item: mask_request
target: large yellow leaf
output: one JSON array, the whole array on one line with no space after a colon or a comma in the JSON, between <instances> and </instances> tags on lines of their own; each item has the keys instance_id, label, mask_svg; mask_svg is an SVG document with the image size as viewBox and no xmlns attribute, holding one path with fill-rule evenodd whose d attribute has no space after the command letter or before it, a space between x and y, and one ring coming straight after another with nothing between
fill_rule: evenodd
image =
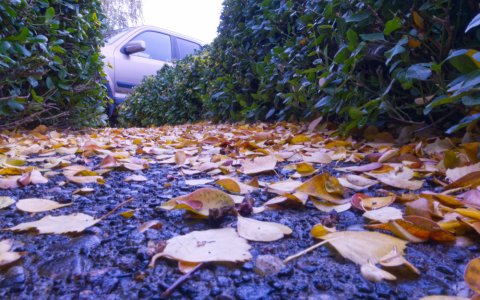
<instances>
[{"instance_id":1,"label":"large yellow leaf","mask_svg":"<svg viewBox=\"0 0 480 300\"><path fill-rule=\"evenodd\" d=\"M180 209L185 209L194 213L204 216L208 216L211 209L218 209L234 205L235 203L233 199L227 194L219 190L208 188L202 188L197 190L192 193L174 198L164 203L160 207L165 210Z\"/></svg>"},{"instance_id":2,"label":"large yellow leaf","mask_svg":"<svg viewBox=\"0 0 480 300\"><path fill-rule=\"evenodd\" d=\"M380 259L390 253L395 246L399 254L403 254L407 242L389 235L376 232L369 232L345 231L343 232L334 232L320 237L328 241L342 256L360 265L364 265L370 262L374 264L380 261Z\"/></svg>"},{"instance_id":3,"label":"large yellow leaf","mask_svg":"<svg viewBox=\"0 0 480 300\"><path fill-rule=\"evenodd\" d=\"M161 257L165 257L179 261L190 262L241 262L250 260L252 256L249 251L250 246L245 239L241 238L233 228L225 228L221 229L214 229L202 231L194 231L188 234L174 237L167 241L167 244L163 251L157 254L153 257L150 265L154 266L156 260Z\"/></svg>"}]
</instances>

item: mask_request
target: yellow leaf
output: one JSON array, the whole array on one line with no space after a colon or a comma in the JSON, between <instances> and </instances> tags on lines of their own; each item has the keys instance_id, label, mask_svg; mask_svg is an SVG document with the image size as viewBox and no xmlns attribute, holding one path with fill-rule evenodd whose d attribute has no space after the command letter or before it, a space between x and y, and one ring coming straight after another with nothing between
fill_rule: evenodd
<instances>
[{"instance_id":1,"label":"yellow leaf","mask_svg":"<svg viewBox=\"0 0 480 300\"><path fill-rule=\"evenodd\" d=\"M337 178L331 176L327 173L323 173L315 176L298 187L295 190L323 200L328 201L335 203L338 203L345 198L343 198L343 189L339 182Z\"/></svg>"},{"instance_id":2,"label":"yellow leaf","mask_svg":"<svg viewBox=\"0 0 480 300\"><path fill-rule=\"evenodd\" d=\"M284 235L288 235L292 233L292 230L288 227L284 225L272 222L267 222L243 217L239 215L237 221L237 230L239 235L244 238L251 241L255 241L268 242L278 240L284 237Z\"/></svg>"},{"instance_id":3,"label":"yellow leaf","mask_svg":"<svg viewBox=\"0 0 480 300\"><path fill-rule=\"evenodd\" d=\"M218 209L231 206L235 204L232 198L227 194L219 190L208 188L202 188L197 190L192 193L174 198L164 203L160 207L165 210L180 209L185 209L194 213L198 214L202 216L208 216L211 209Z\"/></svg>"},{"instance_id":4,"label":"yellow leaf","mask_svg":"<svg viewBox=\"0 0 480 300\"><path fill-rule=\"evenodd\" d=\"M480 257L479 257L470 261L468 264L464 274L464 279L465 281L473 291L480 294Z\"/></svg>"}]
</instances>

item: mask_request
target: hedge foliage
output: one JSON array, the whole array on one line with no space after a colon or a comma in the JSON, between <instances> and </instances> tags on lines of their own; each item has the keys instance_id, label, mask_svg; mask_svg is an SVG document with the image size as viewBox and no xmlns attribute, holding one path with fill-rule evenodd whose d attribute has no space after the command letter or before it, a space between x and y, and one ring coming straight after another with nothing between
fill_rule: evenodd
<instances>
[{"instance_id":1,"label":"hedge foliage","mask_svg":"<svg viewBox=\"0 0 480 300\"><path fill-rule=\"evenodd\" d=\"M439 0L435 1L395 0L390 1L376 0L225 0L218 35L208 52L201 54L205 63L184 65L169 72L161 71L156 78L145 80L145 86L157 87L158 94L147 94L150 88L140 87L125 105L124 122L146 125L170 122L185 111L156 109L161 101L203 103L189 119L238 120L284 120L312 118L322 114L341 122L345 131L371 124L381 125L394 120L406 123L439 125L452 132L479 120L480 90L480 20L478 3L474 0ZM192 79L185 75L192 72L199 75L197 81L183 82ZM183 91L196 91L184 98ZM140 113L149 109L149 115ZM168 87L160 85L169 81ZM168 81L167 76L176 79Z\"/></svg>"},{"instance_id":2,"label":"hedge foliage","mask_svg":"<svg viewBox=\"0 0 480 300\"><path fill-rule=\"evenodd\" d=\"M106 125L106 117L103 113L105 103L105 93L100 78L102 63L99 51L103 39L101 34L103 17L99 0L36 0L32 1L18 0L0 2L0 84L0 128L35 125L40 123L47 124L80 126L85 125Z\"/></svg>"}]
</instances>

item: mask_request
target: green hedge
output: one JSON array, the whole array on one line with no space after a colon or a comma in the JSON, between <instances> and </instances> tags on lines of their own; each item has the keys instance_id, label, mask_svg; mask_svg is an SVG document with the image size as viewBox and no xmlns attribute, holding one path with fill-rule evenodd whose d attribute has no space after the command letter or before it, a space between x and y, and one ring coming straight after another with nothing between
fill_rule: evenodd
<instances>
[{"instance_id":1,"label":"green hedge","mask_svg":"<svg viewBox=\"0 0 480 300\"><path fill-rule=\"evenodd\" d=\"M480 101L480 36L478 14L480 10L476 0L449 1L379 0L304 0L300 1L282 0L225 0L218 36L212 45L202 71L198 81L188 83L200 91L194 101L203 103L203 119L224 121L231 120L303 120L323 114L341 123L345 131L371 124L382 125L392 121L405 123L441 126L451 133L480 119L478 112ZM151 111L152 118L137 114L130 108L126 121L135 122L142 116L142 125L166 123L163 110ZM137 108L159 99L143 93L141 86L131 99L137 99ZM161 92L163 99L181 99L181 92L172 86ZM160 73L149 85L154 86L164 79ZM176 76L183 79L183 70L178 68ZM124 106L132 108L130 100ZM138 98L145 102L139 106Z\"/></svg>"},{"instance_id":2,"label":"green hedge","mask_svg":"<svg viewBox=\"0 0 480 300\"><path fill-rule=\"evenodd\" d=\"M21 126L32 126L40 123L47 124L81 126L86 125L105 125L106 117L103 113L106 99L103 84L99 81L102 64L99 49L103 42L101 33L103 16L98 0L36 0L32 1L18 0L16 1L1 1L0 6L0 87L0 128L9 128Z\"/></svg>"}]
</instances>

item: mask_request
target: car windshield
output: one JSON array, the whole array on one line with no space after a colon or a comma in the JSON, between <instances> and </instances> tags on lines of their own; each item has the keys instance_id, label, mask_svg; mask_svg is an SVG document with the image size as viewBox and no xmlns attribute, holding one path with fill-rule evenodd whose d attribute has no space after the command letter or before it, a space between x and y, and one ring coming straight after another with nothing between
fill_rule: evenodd
<instances>
[{"instance_id":1,"label":"car windshield","mask_svg":"<svg viewBox=\"0 0 480 300\"><path fill-rule=\"evenodd\" d=\"M114 30L109 32L105 35L106 39L106 43L110 44L113 43L123 36L125 34L135 28L124 28L122 29Z\"/></svg>"}]
</instances>

